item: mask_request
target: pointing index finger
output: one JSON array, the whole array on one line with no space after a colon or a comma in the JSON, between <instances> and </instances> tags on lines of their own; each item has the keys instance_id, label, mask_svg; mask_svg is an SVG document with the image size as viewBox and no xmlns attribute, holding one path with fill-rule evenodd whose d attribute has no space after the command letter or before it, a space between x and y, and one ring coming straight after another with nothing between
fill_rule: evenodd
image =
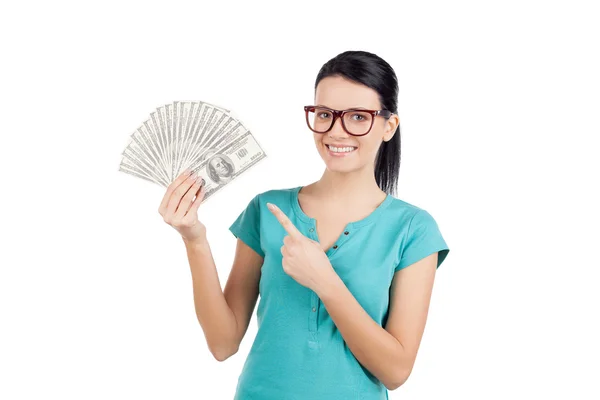
<instances>
[{"instance_id":1,"label":"pointing index finger","mask_svg":"<svg viewBox=\"0 0 600 400\"><path fill-rule=\"evenodd\" d=\"M291 237L296 238L304 236L293 224L285 214L275 205L271 203L267 203L267 206L271 212L272 212L283 227L288 233Z\"/></svg>"}]
</instances>

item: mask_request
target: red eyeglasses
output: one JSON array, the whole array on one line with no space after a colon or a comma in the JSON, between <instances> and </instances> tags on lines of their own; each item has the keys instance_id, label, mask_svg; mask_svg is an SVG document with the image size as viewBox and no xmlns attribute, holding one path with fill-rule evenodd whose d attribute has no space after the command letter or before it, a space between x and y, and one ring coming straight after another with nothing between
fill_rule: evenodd
<instances>
[{"instance_id":1,"label":"red eyeglasses","mask_svg":"<svg viewBox=\"0 0 600 400\"><path fill-rule=\"evenodd\" d=\"M328 132L333 126L337 118L341 119L343 129L349 134L353 136L364 136L370 132L376 116L381 116L387 119L395 114L388 110L346 109L348 110L336 110L320 106L309 105L304 107L307 125L313 132L321 134Z\"/></svg>"}]
</instances>

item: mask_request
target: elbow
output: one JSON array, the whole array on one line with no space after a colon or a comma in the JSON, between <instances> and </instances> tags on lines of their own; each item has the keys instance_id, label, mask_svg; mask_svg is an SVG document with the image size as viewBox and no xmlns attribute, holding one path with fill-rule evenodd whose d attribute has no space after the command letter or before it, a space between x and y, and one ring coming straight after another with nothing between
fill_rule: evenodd
<instances>
[{"instance_id":1,"label":"elbow","mask_svg":"<svg viewBox=\"0 0 600 400\"><path fill-rule=\"evenodd\" d=\"M226 360L235 354L236 354L239 348L240 342L235 336L232 331L224 330L218 330L207 334L205 332L205 337L207 341L208 347L215 360L222 362Z\"/></svg>"},{"instance_id":2,"label":"elbow","mask_svg":"<svg viewBox=\"0 0 600 400\"><path fill-rule=\"evenodd\" d=\"M389 391L393 391L400 387L406 380L406 379L402 380L395 380L390 382L384 383L384 385Z\"/></svg>"},{"instance_id":3,"label":"elbow","mask_svg":"<svg viewBox=\"0 0 600 400\"><path fill-rule=\"evenodd\" d=\"M214 357L216 361L222 362L228 359L232 355L236 353L215 352L212 352L213 356Z\"/></svg>"},{"instance_id":4,"label":"elbow","mask_svg":"<svg viewBox=\"0 0 600 400\"><path fill-rule=\"evenodd\" d=\"M391 378L385 382L383 382L385 387L390 391L396 390L398 388L404 384L407 380L410 375L411 371L401 370L393 374L392 378Z\"/></svg>"},{"instance_id":5,"label":"elbow","mask_svg":"<svg viewBox=\"0 0 600 400\"><path fill-rule=\"evenodd\" d=\"M235 354L236 354L239 348L237 346L231 347L233 346L210 346L209 349L214 358L218 361L222 362L226 360Z\"/></svg>"}]
</instances>

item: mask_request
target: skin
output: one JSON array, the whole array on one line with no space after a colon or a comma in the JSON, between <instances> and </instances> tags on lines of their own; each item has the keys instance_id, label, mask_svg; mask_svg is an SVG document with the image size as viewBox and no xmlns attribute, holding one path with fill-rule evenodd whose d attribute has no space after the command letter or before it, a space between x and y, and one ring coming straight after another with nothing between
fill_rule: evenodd
<instances>
[{"instance_id":1,"label":"skin","mask_svg":"<svg viewBox=\"0 0 600 400\"><path fill-rule=\"evenodd\" d=\"M281 246L283 270L300 284L313 290L320 298L348 346L358 361L384 384L390 390L396 389L406 381L412 370L425 327L437 264L437 252L395 273L390 290L390 307L388 320L385 327L378 325L359 304L336 273L325 254L348 223L367 217L387 196L377 185L374 174L374 163L377 151L382 142L391 140L399 122L398 115L388 118L376 117L372 130L367 136L357 137L346 134L338 119L331 131L325 134L313 134L316 147L326 166L324 173L319 180L301 189L298 200L306 214L316 219L319 242L309 239L299 232L284 213L275 204L268 207L288 233ZM168 189L159 210L164 219L181 233L185 243L193 277L196 314L205 334L209 348L216 359L222 361L236 353L248 327L258 296L258 289L263 258L238 238L233 266L223 292L206 237L206 229L197 219L195 202L202 200L202 190L194 202L189 194L198 190L191 179L181 175ZM376 91L340 77L327 77L320 82L315 92L315 103L338 110L359 107L376 110L382 108ZM344 157L331 156L326 145L331 143L356 147L355 151ZM182 204L176 209L191 210L186 213L175 211L180 198Z\"/></svg>"}]
</instances>

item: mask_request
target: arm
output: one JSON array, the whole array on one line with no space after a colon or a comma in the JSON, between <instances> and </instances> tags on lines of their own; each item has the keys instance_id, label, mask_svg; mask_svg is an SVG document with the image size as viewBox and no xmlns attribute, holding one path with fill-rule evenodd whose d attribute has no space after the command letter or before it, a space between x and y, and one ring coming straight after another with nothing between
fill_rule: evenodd
<instances>
[{"instance_id":1,"label":"arm","mask_svg":"<svg viewBox=\"0 0 600 400\"><path fill-rule=\"evenodd\" d=\"M374 375L390 390L396 389L406 381L412 370L425 326L436 269L438 253L436 252L395 273L391 287L389 315L385 329L375 322L357 301L336 273L317 293L348 346L359 362Z\"/></svg>"},{"instance_id":2,"label":"arm","mask_svg":"<svg viewBox=\"0 0 600 400\"><path fill-rule=\"evenodd\" d=\"M234 262L224 291L222 291L216 268L208 242L205 235L201 240L190 242L184 240L192 275L195 310L199 322L203 330L209 349L217 361L223 361L236 353L248 327L258 296L258 288L263 258L238 238Z\"/></svg>"}]
</instances>

